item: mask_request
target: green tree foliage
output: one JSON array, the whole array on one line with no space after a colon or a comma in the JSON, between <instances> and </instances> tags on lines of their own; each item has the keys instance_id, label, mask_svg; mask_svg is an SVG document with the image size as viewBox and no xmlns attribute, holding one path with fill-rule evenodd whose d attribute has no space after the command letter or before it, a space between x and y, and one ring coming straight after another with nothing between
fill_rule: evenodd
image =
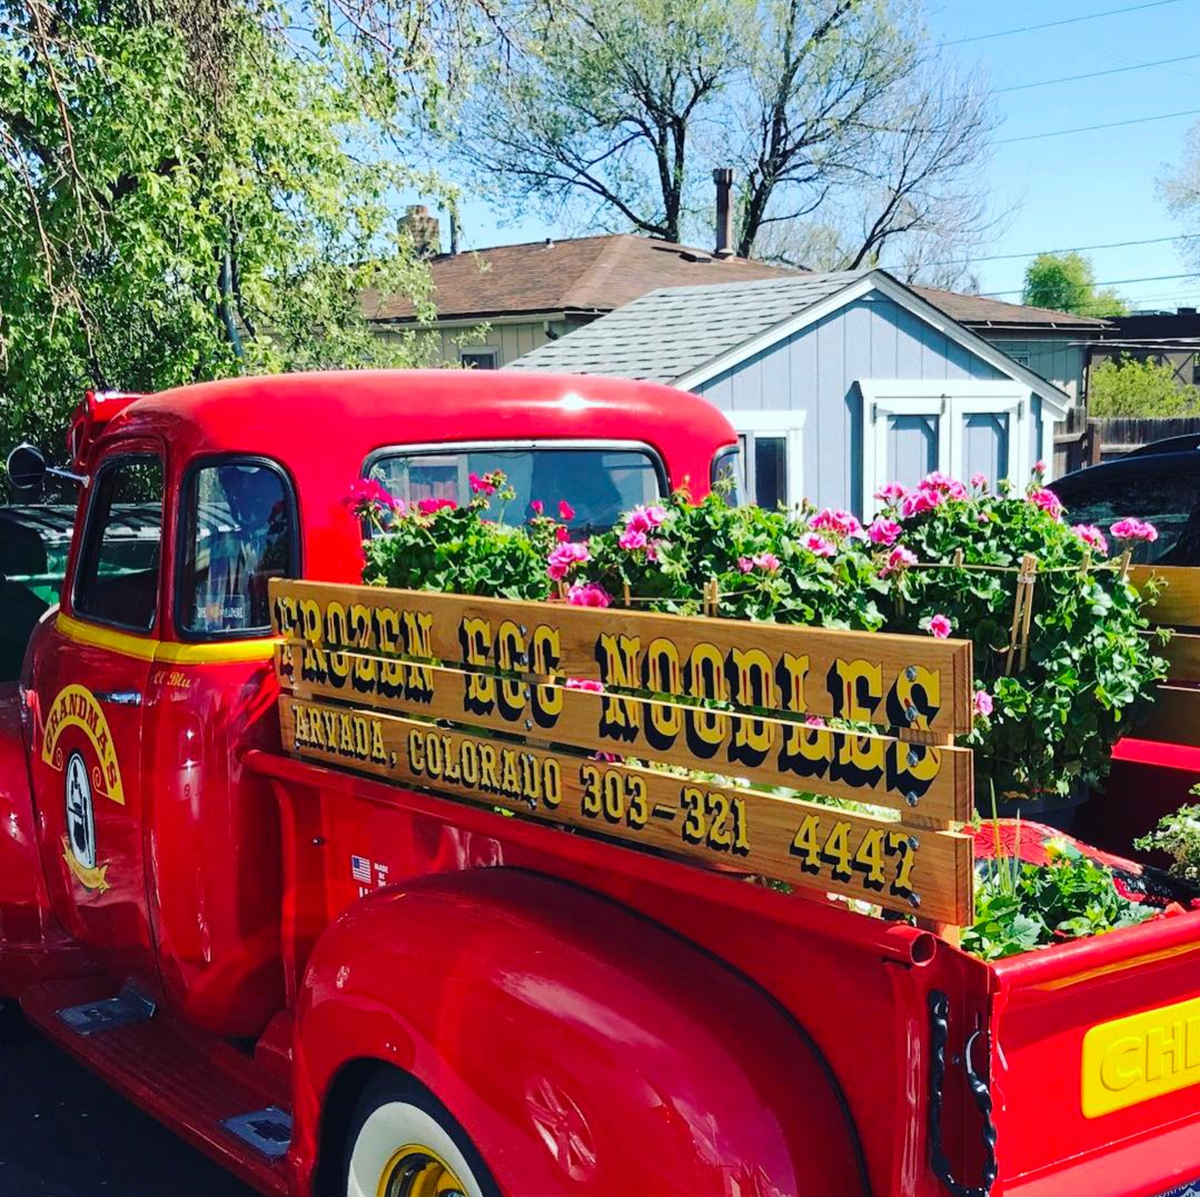
<instances>
[{"instance_id":1,"label":"green tree foliage","mask_svg":"<svg viewBox=\"0 0 1200 1197\"><path fill-rule=\"evenodd\" d=\"M411 102L438 103L435 55L417 14L429 9L410 3L405 30L368 26L364 18L398 20L407 10L373 6L362 14L331 6L275 8L239 0L66 0L0 0L0 409L0 450L25 437L57 450L65 417L86 387L149 390L230 374L311 368L412 363L423 350L418 338L384 341L370 333L357 297L364 288L424 298L428 273L397 235L390 207L396 188L415 181L392 147ZM352 17L363 35L343 36Z\"/></svg>"},{"instance_id":2,"label":"green tree foliage","mask_svg":"<svg viewBox=\"0 0 1200 1197\"><path fill-rule=\"evenodd\" d=\"M953 78L935 57L912 0L563 0L550 6L531 1L507 54L488 49L483 82L468 105L459 148L482 182L511 197L539 203L557 220L567 204L584 224L636 230L654 238L677 242L698 225L711 237L712 167L733 166L737 181L736 251L745 256L760 249L766 230L811 220L834 225L840 267L876 262L891 245L978 226L986 218L978 178L994 122L988 99L972 80Z\"/></svg>"},{"instance_id":3,"label":"green tree foliage","mask_svg":"<svg viewBox=\"0 0 1200 1197\"><path fill-rule=\"evenodd\" d=\"M1086 257L1073 252L1064 255L1044 253L1034 258L1027 267L1022 298L1024 304L1091 317L1121 316L1128 310L1125 302L1111 289L1097 291L1092 265Z\"/></svg>"},{"instance_id":4,"label":"green tree foliage","mask_svg":"<svg viewBox=\"0 0 1200 1197\"><path fill-rule=\"evenodd\" d=\"M1089 372L1088 408L1090 414L1097 417L1172 417L1200 412L1200 388L1190 384L1182 385L1171 364L1150 359L1139 361L1124 354L1120 359L1106 359Z\"/></svg>"}]
</instances>

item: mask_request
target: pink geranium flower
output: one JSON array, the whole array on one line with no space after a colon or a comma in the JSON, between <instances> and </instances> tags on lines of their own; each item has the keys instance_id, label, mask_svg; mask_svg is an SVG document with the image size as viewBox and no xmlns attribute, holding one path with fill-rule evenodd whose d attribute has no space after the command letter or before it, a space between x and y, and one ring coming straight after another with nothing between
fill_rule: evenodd
<instances>
[{"instance_id":1,"label":"pink geranium flower","mask_svg":"<svg viewBox=\"0 0 1200 1197\"><path fill-rule=\"evenodd\" d=\"M560 519L565 522L569 522L575 519L576 512L566 500L561 500L558 507Z\"/></svg>"},{"instance_id":2,"label":"pink geranium flower","mask_svg":"<svg viewBox=\"0 0 1200 1197\"><path fill-rule=\"evenodd\" d=\"M540 500L532 500L530 503L530 507L535 516L541 516L544 512L544 503Z\"/></svg>"},{"instance_id":3,"label":"pink geranium flower","mask_svg":"<svg viewBox=\"0 0 1200 1197\"><path fill-rule=\"evenodd\" d=\"M1100 529L1093 525L1078 524L1073 527L1073 531L1088 545L1106 554L1108 553L1108 542Z\"/></svg>"},{"instance_id":4,"label":"pink geranium flower","mask_svg":"<svg viewBox=\"0 0 1200 1197\"><path fill-rule=\"evenodd\" d=\"M823 532L832 532L841 536L859 537L862 533L862 525L852 513L840 509L836 510L825 508L811 518L809 524L810 528L814 531Z\"/></svg>"},{"instance_id":5,"label":"pink geranium flower","mask_svg":"<svg viewBox=\"0 0 1200 1197\"><path fill-rule=\"evenodd\" d=\"M667 514L666 510L659 505L637 506L630 513L627 519L626 525L628 529L645 533L649 532L660 526L666 518Z\"/></svg>"},{"instance_id":6,"label":"pink geranium flower","mask_svg":"<svg viewBox=\"0 0 1200 1197\"><path fill-rule=\"evenodd\" d=\"M817 557L830 557L835 555L837 550L834 544L818 533L810 532L801 538L800 545Z\"/></svg>"},{"instance_id":7,"label":"pink geranium flower","mask_svg":"<svg viewBox=\"0 0 1200 1197\"><path fill-rule=\"evenodd\" d=\"M974 696L974 708L976 713L981 716L988 717L993 713L994 705L992 696L985 690L977 690Z\"/></svg>"},{"instance_id":8,"label":"pink geranium flower","mask_svg":"<svg viewBox=\"0 0 1200 1197\"><path fill-rule=\"evenodd\" d=\"M953 630L953 626L949 618L946 615L938 613L931 617L928 627L929 632L934 638L941 639L949 637Z\"/></svg>"},{"instance_id":9,"label":"pink geranium flower","mask_svg":"<svg viewBox=\"0 0 1200 1197\"><path fill-rule=\"evenodd\" d=\"M894 505L900 502L908 493L908 489L897 481L893 481L883 486L875 494L875 498L889 505Z\"/></svg>"},{"instance_id":10,"label":"pink geranium flower","mask_svg":"<svg viewBox=\"0 0 1200 1197\"><path fill-rule=\"evenodd\" d=\"M943 492L933 487L923 485L915 491L909 493L900 501L900 509L902 517L906 519L935 510L944 500Z\"/></svg>"},{"instance_id":11,"label":"pink geranium flower","mask_svg":"<svg viewBox=\"0 0 1200 1197\"><path fill-rule=\"evenodd\" d=\"M618 543L620 548L631 552L643 550L648 547L648 538L645 531L628 528L619 538Z\"/></svg>"},{"instance_id":12,"label":"pink geranium flower","mask_svg":"<svg viewBox=\"0 0 1200 1197\"><path fill-rule=\"evenodd\" d=\"M874 544L886 547L893 545L902 533L901 525L896 521L883 517L878 517L870 526L867 531L867 537Z\"/></svg>"},{"instance_id":13,"label":"pink geranium flower","mask_svg":"<svg viewBox=\"0 0 1200 1197\"><path fill-rule=\"evenodd\" d=\"M988 485L987 477L981 472L976 472L971 476L970 481L971 487L977 490L986 490Z\"/></svg>"},{"instance_id":14,"label":"pink geranium flower","mask_svg":"<svg viewBox=\"0 0 1200 1197\"><path fill-rule=\"evenodd\" d=\"M1030 490L1027 496L1028 500L1036 505L1057 521L1062 519L1063 506L1057 495L1052 491L1043 487L1035 487Z\"/></svg>"},{"instance_id":15,"label":"pink geranium flower","mask_svg":"<svg viewBox=\"0 0 1200 1197\"><path fill-rule=\"evenodd\" d=\"M805 721L806 726L814 728L823 728L827 725L824 718L818 715L810 714Z\"/></svg>"},{"instance_id":16,"label":"pink geranium flower","mask_svg":"<svg viewBox=\"0 0 1200 1197\"><path fill-rule=\"evenodd\" d=\"M352 484L344 501L345 505L349 507L357 514L366 514L367 510L373 507L379 507L403 513L404 506L403 501L395 498L376 480L360 479Z\"/></svg>"},{"instance_id":17,"label":"pink geranium flower","mask_svg":"<svg viewBox=\"0 0 1200 1197\"><path fill-rule=\"evenodd\" d=\"M887 560L880 570L880 576L887 576L892 573L901 571L917 564L917 557L910 551L902 546L894 547Z\"/></svg>"},{"instance_id":18,"label":"pink geranium flower","mask_svg":"<svg viewBox=\"0 0 1200 1197\"><path fill-rule=\"evenodd\" d=\"M474 473L469 474L469 484L472 492L489 496L494 495L496 486L485 477L481 477Z\"/></svg>"},{"instance_id":19,"label":"pink geranium flower","mask_svg":"<svg viewBox=\"0 0 1200 1197\"><path fill-rule=\"evenodd\" d=\"M555 528L555 538L560 544L569 540L569 530L564 526L561 525Z\"/></svg>"},{"instance_id":20,"label":"pink geranium flower","mask_svg":"<svg viewBox=\"0 0 1200 1197\"><path fill-rule=\"evenodd\" d=\"M1110 528L1110 532L1117 540L1132 540L1150 543L1158 539L1158 532L1152 524L1140 520L1134 517L1129 517L1113 523Z\"/></svg>"},{"instance_id":21,"label":"pink geranium flower","mask_svg":"<svg viewBox=\"0 0 1200 1197\"><path fill-rule=\"evenodd\" d=\"M547 564L547 571L551 579L558 581L564 579L568 573L578 565L590 560L590 554L586 545L566 541L559 544L550 554Z\"/></svg>"},{"instance_id":22,"label":"pink geranium flower","mask_svg":"<svg viewBox=\"0 0 1200 1197\"><path fill-rule=\"evenodd\" d=\"M432 515L439 511L444 509L458 507L454 500L446 498L426 498L418 502L417 507L421 514L428 515Z\"/></svg>"},{"instance_id":23,"label":"pink geranium flower","mask_svg":"<svg viewBox=\"0 0 1200 1197\"><path fill-rule=\"evenodd\" d=\"M604 686L602 682L594 680L577 678L567 678L564 688L596 693L604 693Z\"/></svg>"},{"instance_id":24,"label":"pink geranium flower","mask_svg":"<svg viewBox=\"0 0 1200 1197\"><path fill-rule=\"evenodd\" d=\"M575 583L568 589L567 600L569 604L590 607L605 608L610 605L611 599L607 592L599 585L592 583Z\"/></svg>"}]
</instances>

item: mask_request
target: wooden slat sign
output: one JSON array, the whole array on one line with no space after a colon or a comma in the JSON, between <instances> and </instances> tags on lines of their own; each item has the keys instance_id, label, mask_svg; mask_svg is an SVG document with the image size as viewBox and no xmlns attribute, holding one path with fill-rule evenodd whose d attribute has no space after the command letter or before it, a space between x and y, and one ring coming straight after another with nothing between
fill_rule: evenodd
<instances>
[{"instance_id":1,"label":"wooden slat sign","mask_svg":"<svg viewBox=\"0 0 1200 1197\"><path fill-rule=\"evenodd\" d=\"M789 798L555 751L530 744L510 743L398 717L284 697L281 707L284 742L305 758L584 829L716 867L785 880L802 889L856 898L950 923L961 922L970 910L971 840L969 836L910 828L900 823Z\"/></svg>"},{"instance_id":2,"label":"wooden slat sign","mask_svg":"<svg viewBox=\"0 0 1200 1197\"><path fill-rule=\"evenodd\" d=\"M275 633L298 639L317 651L344 649L377 656L432 660L451 666L595 680L610 686L706 699L787 715L806 714L954 735L967 734L973 726L971 643L801 627L727 619L695 618L443 594L306 582L285 582L272 587L272 615Z\"/></svg>"},{"instance_id":3,"label":"wooden slat sign","mask_svg":"<svg viewBox=\"0 0 1200 1197\"><path fill-rule=\"evenodd\" d=\"M971 920L971 840L948 829L972 811L972 753L951 744L951 730L970 726L970 643L489 599L299 582L271 583L280 682L293 696L282 704L285 744L296 754L460 798L495 805L707 863L918 912L923 919L960 925ZM901 811L900 822L803 801L804 794L846 798ZM896 735L825 727L825 718L904 728ZM688 775L593 759L596 753L684 768ZM788 798L749 787L782 787L798 795ZM715 785L712 774L739 781Z\"/></svg>"}]
</instances>

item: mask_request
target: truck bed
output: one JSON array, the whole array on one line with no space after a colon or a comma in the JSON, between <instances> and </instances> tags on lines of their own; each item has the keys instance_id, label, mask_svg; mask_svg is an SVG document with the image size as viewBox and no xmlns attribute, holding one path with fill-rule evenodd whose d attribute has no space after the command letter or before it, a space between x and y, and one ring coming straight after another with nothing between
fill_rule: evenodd
<instances>
[{"instance_id":1,"label":"truck bed","mask_svg":"<svg viewBox=\"0 0 1200 1197\"><path fill-rule=\"evenodd\" d=\"M1084 1053L1089 1033L1134 1015L1179 1020L1178 1004L1200 998L1200 912L1184 915L987 965L915 926L854 915L840 902L818 902L570 831L275 754L255 751L246 762L271 781L284 817L288 925L284 942L293 994L310 947L325 926L370 890L434 873L471 868L529 869L604 895L681 934L770 994L804 1030L837 1080L856 1127L893 1126L893 1135L861 1134L860 1143L872 1193L926 1195L945 1192L929 1166L930 995L945 994L949 1009L943 1140L956 1180L977 1185L984 1161L981 1117L965 1085L960 1062L968 1034L985 1027L988 1051L975 1050L975 1065L986 1069L995 1106L999 1176L993 1193L1085 1193L1100 1197L1163 1193L1200 1176L1200 1111L1192 1082L1200 1079L1200 1013L1177 1089L1088 1118L1081 1107ZM856 1083L866 1069L873 1083Z\"/></svg>"}]
</instances>

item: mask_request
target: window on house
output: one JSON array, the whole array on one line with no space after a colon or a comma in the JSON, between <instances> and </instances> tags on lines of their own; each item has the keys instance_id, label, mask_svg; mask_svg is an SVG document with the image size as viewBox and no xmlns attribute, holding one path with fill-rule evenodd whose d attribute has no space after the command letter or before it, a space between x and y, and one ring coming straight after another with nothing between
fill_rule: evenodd
<instances>
[{"instance_id":1,"label":"window on house","mask_svg":"<svg viewBox=\"0 0 1200 1197\"><path fill-rule=\"evenodd\" d=\"M470 368L494 370L499 368L499 350L491 348L460 350L460 360L463 365Z\"/></svg>"},{"instance_id":2,"label":"window on house","mask_svg":"<svg viewBox=\"0 0 1200 1197\"><path fill-rule=\"evenodd\" d=\"M76 615L132 630L149 631L154 625L157 607L162 533L163 464L156 456L140 455L120 458L102 466L95 481L74 592L73 606Z\"/></svg>"},{"instance_id":3,"label":"window on house","mask_svg":"<svg viewBox=\"0 0 1200 1197\"><path fill-rule=\"evenodd\" d=\"M801 502L805 496L803 480L803 432L805 412L782 410L778 411L735 411L726 413L738 434L744 473L745 493L749 501L763 507L773 509L781 505L793 506Z\"/></svg>"},{"instance_id":4,"label":"window on house","mask_svg":"<svg viewBox=\"0 0 1200 1197\"><path fill-rule=\"evenodd\" d=\"M207 637L266 633L270 626L268 580L296 574L295 507L286 478L276 467L261 461L231 460L194 469L186 484L182 510L178 618L181 633Z\"/></svg>"}]
</instances>

